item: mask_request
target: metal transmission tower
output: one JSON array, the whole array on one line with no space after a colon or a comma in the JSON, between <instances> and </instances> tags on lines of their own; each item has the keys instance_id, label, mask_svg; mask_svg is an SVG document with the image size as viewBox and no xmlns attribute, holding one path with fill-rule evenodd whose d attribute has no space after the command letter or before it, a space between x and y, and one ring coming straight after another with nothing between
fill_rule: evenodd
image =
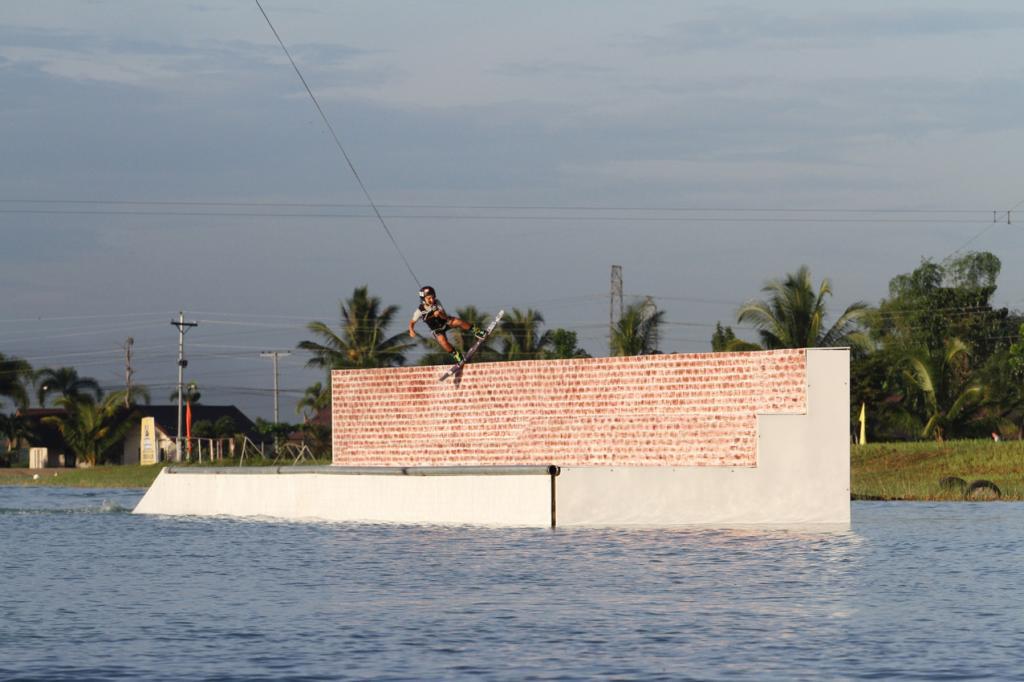
<instances>
[{"instance_id":1,"label":"metal transmission tower","mask_svg":"<svg viewBox=\"0 0 1024 682\"><path fill-rule=\"evenodd\" d=\"M291 351L268 351L260 353L260 357L272 357L273 361L273 413L274 423L277 424L279 420L278 385L279 374L278 371L278 357L291 355Z\"/></svg>"},{"instance_id":2,"label":"metal transmission tower","mask_svg":"<svg viewBox=\"0 0 1024 682\"><path fill-rule=\"evenodd\" d=\"M610 354L614 352L612 347L615 325L621 320L623 308L623 289L622 266L618 265L611 265L610 305L609 338L609 350Z\"/></svg>"},{"instance_id":3,"label":"metal transmission tower","mask_svg":"<svg viewBox=\"0 0 1024 682\"><path fill-rule=\"evenodd\" d=\"M188 363L184 356L184 335L190 328L198 326L198 322L185 322L183 314L183 311L179 311L179 320L171 320L171 324L177 327L179 332L178 371L178 418L176 440L176 461L182 461L182 435L183 413L183 372Z\"/></svg>"}]
</instances>

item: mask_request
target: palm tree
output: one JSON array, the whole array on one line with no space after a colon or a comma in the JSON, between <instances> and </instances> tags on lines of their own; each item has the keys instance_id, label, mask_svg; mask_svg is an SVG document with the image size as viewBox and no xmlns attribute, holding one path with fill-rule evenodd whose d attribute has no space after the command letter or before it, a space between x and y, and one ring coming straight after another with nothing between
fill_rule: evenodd
<instances>
[{"instance_id":1,"label":"palm tree","mask_svg":"<svg viewBox=\"0 0 1024 682\"><path fill-rule=\"evenodd\" d=\"M648 298L644 301L630 305L623 312L620 319L612 328L610 347L612 356L630 356L654 354L658 353L659 329L664 317L664 311L657 311L652 299Z\"/></svg>"},{"instance_id":2,"label":"palm tree","mask_svg":"<svg viewBox=\"0 0 1024 682\"><path fill-rule=\"evenodd\" d=\"M189 382L182 387L182 399L183 403L188 403L192 405L198 405L201 399L201 392L196 382ZM178 399L178 390L176 387L168 396L168 402L177 403Z\"/></svg>"},{"instance_id":3,"label":"palm tree","mask_svg":"<svg viewBox=\"0 0 1024 682\"><path fill-rule=\"evenodd\" d=\"M0 399L7 398L20 407L28 406L28 393L25 388L25 382L32 378L32 369L28 362L20 358L5 355L0 352Z\"/></svg>"},{"instance_id":4,"label":"palm tree","mask_svg":"<svg viewBox=\"0 0 1024 682\"><path fill-rule=\"evenodd\" d=\"M44 417L43 422L54 426L58 429L69 448L75 454L76 459L91 465L101 463L107 452L120 441L132 426L131 420L127 419L128 413L123 404L124 397L122 392L114 392L98 402L85 395L75 398L67 396L57 400L57 405L65 409L65 415Z\"/></svg>"},{"instance_id":5,"label":"palm tree","mask_svg":"<svg viewBox=\"0 0 1024 682\"><path fill-rule=\"evenodd\" d=\"M299 400L296 406L296 414L303 416L304 421L308 421L325 409L330 405L331 395L331 391L329 386L325 387L321 382L316 382L305 390L303 397Z\"/></svg>"},{"instance_id":6,"label":"palm tree","mask_svg":"<svg viewBox=\"0 0 1024 682\"><path fill-rule=\"evenodd\" d=\"M906 356L904 374L909 384L922 398L921 410L926 420L920 434L923 438L934 437L937 442L942 442L946 436L969 421L974 415L974 409L984 401L987 393L985 386L971 375L968 365L969 351L965 343L956 337L946 340L944 350L935 356L923 348Z\"/></svg>"},{"instance_id":7,"label":"palm tree","mask_svg":"<svg viewBox=\"0 0 1024 682\"><path fill-rule=\"evenodd\" d=\"M31 438L34 434L30 424L24 417L17 415L9 415L0 414L0 442L5 446L0 453L0 461L10 463L10 454L17 449L21 441Z\"/></svg>"},{"instance_id":8,"label":"palm tree","mask_svg":"<svg viewBox=\"0 0 1024 682\"><path fill-rule=\"evenodd\" d=\"M865 302L857 302L849 306L832 326L826 329L824 323L826 314L825 297L832 295L831 283L826 277L815 293L809 267L801 266L796 272L787 274L784 280L770 280L761 290L771 296L766 300L750 300L737 311L737 323L749 322L758 328L762 347L769 349L849 346L865 350L871 349L868 336L857 328L859 323L870 310Z\"/></svg>"},{"instance_id":9,"label":"palm tree","mask_svg":"<svg viewBox=\"0 0 1024 682\"><path fill-rule=\"evenodd\" d=\"M35 382L37 386L37 396L41 407L45 407L46 399L51 396L55 399L66 397L75 398L83 395L87 395L98 400L102 398L103 392L97 381L89 377L80 377L76 369L69 367L61 367L56 369L44 368L35 373Z\"/></svg>"},{"instance_id":10,"label":"palm tree","mask_svg":"<svg viewBox=\"0 0 1024 682\"><path fill-rule=\"evenodd\" d=\"M504 317L500 324L501 335L503 342L501 358L507 361L540 359L544 357L551 345L551 331L539 332L544 319L540 312L532 309L523 312L518 309L513 309L511 314Z\"/></svg>"},{"instance_id":11,"label":"palm tree","mask_svg":"<svg viewBox=\"0 0 1024 682\"><path fill-rule=\"evenodd\" d=\"M400 334L387 337L384 332L394 319L398 306L391 306L381 309L381 299L368 295L368 287L364 286L355 289L351 298L340 304L340 328L337 332L324 322L314 321L307 325L308 330L320 337L322 343L308 340L300 342L297 347L314 354L305 366L328 369L351 369L401 366L405 361L404 353L414 345Z\"/></svg>"}]
</instances>

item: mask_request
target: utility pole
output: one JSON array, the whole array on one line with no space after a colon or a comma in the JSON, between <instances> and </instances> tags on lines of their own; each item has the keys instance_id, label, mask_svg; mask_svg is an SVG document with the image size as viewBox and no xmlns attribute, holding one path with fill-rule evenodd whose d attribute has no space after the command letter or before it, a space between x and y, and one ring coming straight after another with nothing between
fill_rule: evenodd
<instances>
[{"instance_id":1,"label":"utility pole","mask_svg":"<svg viewBox=\"0 0 1024 682\"><path fill-rule=\"evenodd\" d=\"M176 321L172 319L171 324L177 327L179 332L178 371L178 419L176 441L176 461L182 461L182 436L183 414L183 372L188 363L184 356L184 335L190 328L198 326L198 322L185 322L184 318L183 311L179 311L179 319Z\"/></svg>"},{"instance_id":2,"label":"utility pole","mask_svg":"<svg viewBox=\"0 0 1024 682\"><path fill-rule=\"evenodd\" d=\"M611 265L611 271L609 340L609 350L610 354L614 352L612 348L612 343L616 323L621 320L623 304L623 287L622 266L618 265Z\"/></svg>"},{"instance_id":3,"label":"utility pole","mask_svg":"<svg viewBox=\"0 0 1024 682\"><path fill-rule=\"evenodd\" d=\"M126 408L131 408L132 392L132 378L133 374L132 363L132 353L134 338L129 336L125 343L126 359L125 380L126 384L125 403Z\"/></svg>"},{"instance_id":4,"label":"utility pole","mask_svg":"<svg viewBox=\"0 0 1024 682\"><path fill-rule=\"evenodd\" d=\"M278 385L278 380L279 376L278 369L278 357L291 355L291 351L267 351L260 353L260 357L272 357L273 361L273 415L274 423L277 424L279 420Z\"/></svg>"}]
</instances>

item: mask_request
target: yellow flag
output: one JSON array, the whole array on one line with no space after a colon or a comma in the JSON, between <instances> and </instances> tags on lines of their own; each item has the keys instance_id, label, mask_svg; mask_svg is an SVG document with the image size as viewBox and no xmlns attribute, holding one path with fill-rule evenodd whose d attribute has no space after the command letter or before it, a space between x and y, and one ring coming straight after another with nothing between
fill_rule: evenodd
<instances>
[{"instance_id":1,"label":"yellow flag","mask_svg":"<svg viewBox=\"0 0 1024 682\"><path fill-rule=\"evenodd\" d=\"M862 402L862 405L859 418L860 424L859 444L866 444L867 441L866 436L866 404Z\"/></svg>"}]
</instances>

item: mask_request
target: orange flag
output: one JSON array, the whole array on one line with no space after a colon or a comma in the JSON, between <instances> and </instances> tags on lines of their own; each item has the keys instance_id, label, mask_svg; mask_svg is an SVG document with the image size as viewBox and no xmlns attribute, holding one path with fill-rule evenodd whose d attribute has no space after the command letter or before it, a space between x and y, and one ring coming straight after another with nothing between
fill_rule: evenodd
<instances>
[{"instance_id":1,"label":"orange flag","mask_svg":"<svg viewBox=\"0 0 1024 682\"><path fill-rule=\"evenodd\" d=\"M190 455L192 448L191 439L191 432L192 414L190 402L186 402L186 443L187 451Z\"/></svg>"}]
</instances>

